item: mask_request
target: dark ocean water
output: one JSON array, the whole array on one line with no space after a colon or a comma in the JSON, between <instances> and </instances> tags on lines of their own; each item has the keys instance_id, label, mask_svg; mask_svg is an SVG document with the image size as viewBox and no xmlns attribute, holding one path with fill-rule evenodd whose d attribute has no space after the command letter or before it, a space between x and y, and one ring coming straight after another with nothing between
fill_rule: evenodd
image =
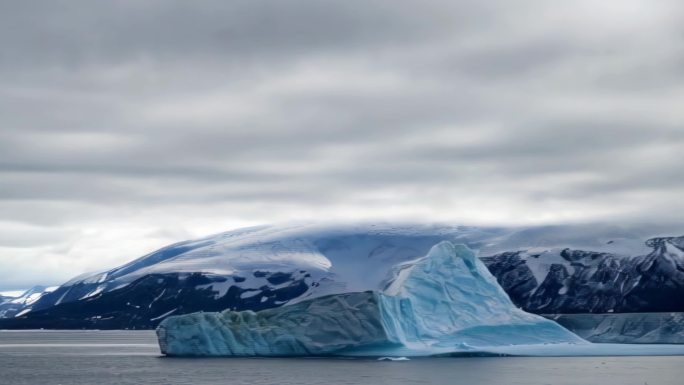
<instances>
[{"instance_id":1,"label":"dark ocean water","mask_svg":"<svg viewBox=\"0 0 684 385\"><path fill-rule=\"evenodd\" d=\"M364 359L233 359L226 358L194 359L166 358L161 356L152 331L0 331L0 384L29 384L33 385L56 384L70 385L85 384L242 384L250 385L271 384L451 384L478 385L515 384L533 385L540 384L658 385L684 385L684 357L569 357L525 358L521 357L481 358L430 358L393 362Z\"/></svg>"}]
</instances>

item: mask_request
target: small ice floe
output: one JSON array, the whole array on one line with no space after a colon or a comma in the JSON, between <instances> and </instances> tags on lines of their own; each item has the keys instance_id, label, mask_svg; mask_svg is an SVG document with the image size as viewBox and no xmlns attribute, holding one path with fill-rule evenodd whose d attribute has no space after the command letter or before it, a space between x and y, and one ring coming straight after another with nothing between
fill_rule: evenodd
<instances>
[{"instance_id":1,"label":"small ice floe","mask_svg":"<svg viewBox=\"0 0 684 385\"><path fill-rule=\"evenodd\" d=\"M410 359L406 357L381 357L376 360L380 361L409 361Z\"/></svg>"}]
</instances>

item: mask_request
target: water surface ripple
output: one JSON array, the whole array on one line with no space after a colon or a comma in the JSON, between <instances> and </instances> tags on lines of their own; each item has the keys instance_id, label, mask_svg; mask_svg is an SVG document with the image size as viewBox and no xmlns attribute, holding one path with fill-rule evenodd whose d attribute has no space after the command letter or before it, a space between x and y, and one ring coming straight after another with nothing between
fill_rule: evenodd
<instances>
[{"instance_id":1,"label":"water surface ripple","mask_svg":"<svg viewBox=\"0 0 684 385\"><path fill-rule=\"evenodd\" d=\"M370 385L435 384L494 385L499 384L552 385L575 384L626 385L681 385L684 377L684 356L634 357L526 357L428 358L405 361L379 361L371 359L325 359L321 358L301 359L218 358L198 359L164 358L160 354L153 331L0 331L0 384L22 385L27 384L58 384L69 385L92 384L104 385L115 384L229 384L233 385L290 384L366 384Z\"/></svg>"}]
</instances>

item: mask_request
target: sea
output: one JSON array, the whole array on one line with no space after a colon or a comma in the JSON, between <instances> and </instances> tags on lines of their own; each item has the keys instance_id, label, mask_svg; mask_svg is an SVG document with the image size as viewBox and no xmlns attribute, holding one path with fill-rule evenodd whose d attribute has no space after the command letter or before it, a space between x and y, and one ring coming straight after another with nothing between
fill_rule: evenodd
<instances>
[{"instance_id":1,"label":"sea","mask_svg":"<svg viewBox=\"0 0 684 385\"><path fill-rule=\"evenodd\" d=\"M233 384L237 385L286 384L366 384L370 385L433 384L493 385L501 384L549 385L578 384L617 385L684 385L684 356L578 357L484 357L426 358L392 361L371 359L293 358L172 358L161 355L153 331L37 331L0 331L0 384L24 385L137 384Z\"/></svg>"}]
</instances>

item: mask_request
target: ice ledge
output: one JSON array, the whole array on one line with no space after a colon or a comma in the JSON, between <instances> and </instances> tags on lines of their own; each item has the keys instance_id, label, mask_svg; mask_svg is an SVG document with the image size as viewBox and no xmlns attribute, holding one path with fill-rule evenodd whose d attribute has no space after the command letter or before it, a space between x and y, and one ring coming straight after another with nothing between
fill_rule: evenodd
<instances>
[{"instance_id":1,"label":"ice ledge","mask_svg":"<svg viewBox=\"0 0 684 385\"><path fill-rule=\"evenodd\" d=\"M338 351L364 345L380 344L387 341L387 336L381 323L377 295L371 291L326 296L278 308L268 309L257 312L249 311L226 311L219 313L196 313L168 318L161 323L157 330L162 353L169 355L194 356L307 356L328 355Z\"/></svg>"}]
</instances>

